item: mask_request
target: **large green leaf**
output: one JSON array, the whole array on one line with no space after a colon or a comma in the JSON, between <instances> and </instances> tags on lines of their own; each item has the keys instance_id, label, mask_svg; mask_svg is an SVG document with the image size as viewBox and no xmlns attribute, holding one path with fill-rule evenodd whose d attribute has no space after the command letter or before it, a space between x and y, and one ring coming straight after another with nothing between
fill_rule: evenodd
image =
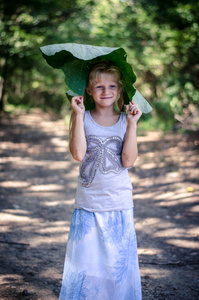
<instances>
[{"instance_id":1,"label":"large green leaf","mask_svg":"<svg viewBox=\"0 0 199 300\"><path fill-rule=\"evenodd\" d=\"M132 101L136 103L136 105L137 103L140 109L143 113L148 113L152 111L152 108L146 100L140 93L137 89L135 93L135 94L132 99Z\"/></svg>"},{"instance_id":2,"label":"large green leaf","mask_svg":"<svg viewBox=\"0 0 199 300\"><path fill-rule=\"evenodd\" d=\"M68 88L67 94L70 96L77 95L85 95L85 105L86 109L91 109L93 105L90 100L89 96L85 91L86 84L88 79L89 71L93 63L101 60L110 61L114 63L120 69L125 83L124 90L124 103L127 104L131 101L136 91L136 89L132 86L136 79L136 77L130 64L126 60L127 54L123 48L117 48L101 47L89 45L77 44L71 43L66 44L57 44L41 47L42 55L46 60L48 64L54 68L62 69L65 75L65 81ZM142 111L147 113L148 111ZM143 97L144 101L146 101Z\"/></svg>"}]
</instances>

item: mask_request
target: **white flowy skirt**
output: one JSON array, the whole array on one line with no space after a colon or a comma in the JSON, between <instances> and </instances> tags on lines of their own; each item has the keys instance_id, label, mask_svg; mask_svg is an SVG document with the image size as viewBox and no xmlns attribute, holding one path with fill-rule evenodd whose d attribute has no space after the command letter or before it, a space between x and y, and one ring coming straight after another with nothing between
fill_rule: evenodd
<instances>
[{"instance_id":1,"label":"white flowy skirt","mask_svg":"<svg viewBox=\"0 0 199 300\"><path fill-rule=\"evenodd\" d=\"M142 300L141 289L141 285L138 262L137 245L133 216L133 209L120 211L100 212L91 212L81 209L75 209L72 218L67 246L62 285L59 300L81 300L85 299L90 300Z\"/></svg>"}]
</instances>

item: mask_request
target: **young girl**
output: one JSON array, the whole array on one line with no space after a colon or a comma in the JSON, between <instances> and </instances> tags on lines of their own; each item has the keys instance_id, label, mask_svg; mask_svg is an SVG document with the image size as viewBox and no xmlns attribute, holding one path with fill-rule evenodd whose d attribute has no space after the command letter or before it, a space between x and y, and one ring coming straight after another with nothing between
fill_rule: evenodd
<instances>
[{"instance_id":1,"label":"young girl","mask_svg":"<svg viewBox=\"0 0 199 300\"><path fill-rule=\"evenodd\" d=\"M137 245L133 217L132 185L128 173L128 168L133 166L138 154L136 138L136 129L137 123L142 113L136 104L130 102L127 114L122 112L123 104L123 84L119 69L110 63L102 61L93 65L90 73L86 91L92 98L95 105L91 111L85 111L83 95L72 97L71 104L73 111L71 122L70 143L69 142L70 151L74 159L81 162L75 204L75 208L72 218L67 247L62 286L59 300L80 300L84 299L91 300L141 300L141 287L137 253Z\"/></svg>"}]
</instances>

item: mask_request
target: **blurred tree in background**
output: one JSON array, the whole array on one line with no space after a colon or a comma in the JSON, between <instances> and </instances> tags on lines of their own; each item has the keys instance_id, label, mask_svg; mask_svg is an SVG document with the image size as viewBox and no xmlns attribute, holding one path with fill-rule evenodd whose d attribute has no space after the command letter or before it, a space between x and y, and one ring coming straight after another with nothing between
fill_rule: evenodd
<instances>
[{"instance_id":1,"label":"blurred tree in background","mask_svg":"<svg viewBox=\"0 0 199 300\"><path fill-rule=\"evenodd\" d=\"M0 93L0 109L4 109L4 103L21 104L32 106L43 106L48 105L54 108L60 108L60 102L63 103L63 97L60 97L58 91L55 87L54 82L56 82L57 86L61 86L61 82L60 75L50 71L43 61L39 48L42 44L48 43L51 39L53 43L60 42L59 33L57 30L57 26L71 17L73 13L79 11L75 1L65 0L31 0L27 1L23 0L1 0L0 15L1 19L0 28L1 39L0 50L0 56L1 60L0 65L1 70Z\"/></svg>"},{"instance_id":2,"label":"blurred tree in background","mask_svg":"<svg viewBox=\"0 0 199 300\"><path fill-rule=\"evenodd\" d=\"M3 109L3 102L18 105L38 106L44 108L50 108L56 111L60 111L66 102L64 77L60 70L54 70L48 66L42 57L39 48L44 45L58 43L80 43L114 47L123 47L128 53L128 62L132 65L137 77L136 86L154 108L153 115L154 119L165 128L170 128L174 126L177 120L183 123L185 127L192 129L198 129L199 107L199 64L198 60L199 54L199 1L194 0L190 3L186 0L168 0L164 2L156 0L128 0L124 1L118 0L76 0L72 1L66 0L20 0L16 2L12 0L6 1L1 2L1 21L0 25L1 33L0 58L1 76L0 89L1 109Z\"/></svg>"},{"instance_id":3,"label":"blurred tree in background","mask_svg":"<svg viewBox=\"0 0 199 300\"><path fill-rule=\"evenodd\" d=\"M199 128L199 65L199 1L195 0L194 1L184 0L176 1L172 0L164 1L153 0L149 1L145 0L140 0L141 6L146 11L148 16L159 28L158 32L156 34L156 46L160 47L159 56L157 50L152 53L156 52L158 57L163 57L160 61L162 68L162 72L161 76L157 76L155 102L155 106L158 116L163 117L165 106L169 104L169 108L176 118L189 128Z\"/></svg>"}]
</instances>

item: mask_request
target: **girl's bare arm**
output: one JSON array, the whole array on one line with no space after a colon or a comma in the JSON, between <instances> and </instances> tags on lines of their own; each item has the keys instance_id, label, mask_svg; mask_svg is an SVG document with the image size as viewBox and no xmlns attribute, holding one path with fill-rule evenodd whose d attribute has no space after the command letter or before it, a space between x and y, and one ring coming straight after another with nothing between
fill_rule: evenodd
<instances>
[{"instance_id":1,"label":"girl's bare arm","mask_svg":"<svg viewBox=\"0 0 199 300\"><path fill-rule=\"evenodd\" d=\"M69 148L72 155L74 159L78 161L82 161L85 155L86 151L86 140L84 128L84 118L85 108L83 102L83 96L77 96L72 98L71 103L72 108L74 112L74 115L72 121L71 135L71 139L69 144Z\"/></svg>"},{"instance_id":2,"label":"girl's bare arm","mask_svg":"<svg viewBox=\"0 0 199 300\"><path fill-rule=\"evenodd\" d=\"M137 122L141 116L142 114L140 110L137 105L131 102L130 101L129 108L127 115L127 128L124 140L122 154L122 162L124 166L124 167L129 168L133 166L136 160L138 154L137 141L137 136L136 132L137 128Z\"/></svg>"}]
</instances>

